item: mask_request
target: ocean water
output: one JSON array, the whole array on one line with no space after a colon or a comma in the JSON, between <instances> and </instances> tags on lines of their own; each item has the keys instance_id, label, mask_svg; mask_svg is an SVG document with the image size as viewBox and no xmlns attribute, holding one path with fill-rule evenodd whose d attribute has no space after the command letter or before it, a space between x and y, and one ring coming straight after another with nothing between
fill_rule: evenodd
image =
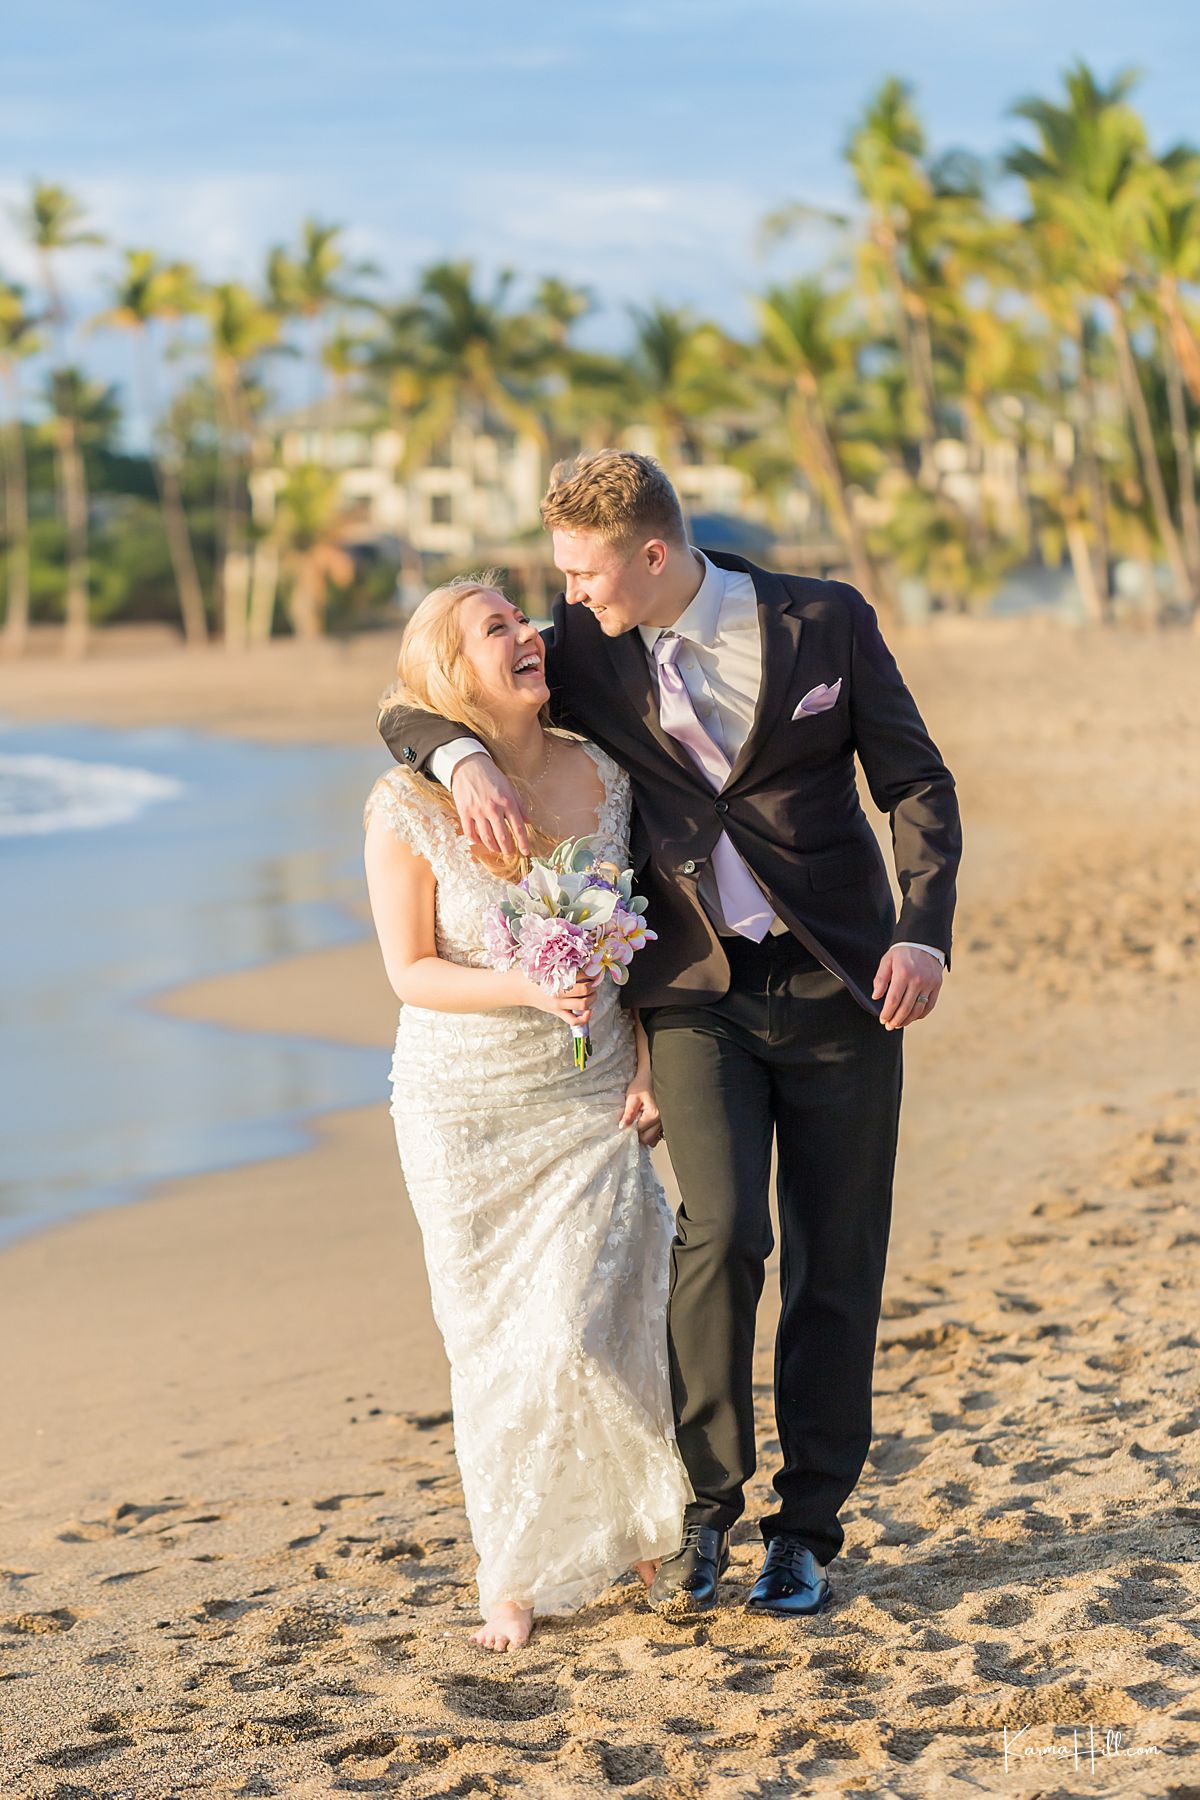
<instances>
[{"instance_id":1,"label":"ocean water","mask_svg":"<svg viewBox=\"0 0 1200 1800\"><path fill-rule=\"evenodd\" d=\"M0 720L0 1244L86 1209L135 1199L157 1180L286 1153L302 1146L314 1114L386 1095L388 1054L309 1039L239 1033L154 1013L144 1003L164 988L363 936L364 926L347 905L363 898L361 808L366 792L388 759L382 746L366 741L361 748L260 745L177 730L114 731L61 725L7 726Z\"/></svg>"}]
</instances>

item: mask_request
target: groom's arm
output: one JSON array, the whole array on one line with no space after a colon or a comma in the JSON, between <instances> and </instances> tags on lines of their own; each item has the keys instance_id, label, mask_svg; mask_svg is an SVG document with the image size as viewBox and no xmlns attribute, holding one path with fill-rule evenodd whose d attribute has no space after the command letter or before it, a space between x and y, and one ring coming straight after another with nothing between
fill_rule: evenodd
<instances>
[{"instance_id":1,"label":"groom's arm","mask_svg":"<svg viewBox=\"0 0 1200 1800\"><path fill-rule=\"evenodd\" d=\"M954 781L927 729L881 632L874 610L856 589L842 585L851 610L852 629L850 710L854 741L874 804L889 814L896 872L901 894L901 910L891 945L939 948L949 970L957 872L961 854L961 825Z\"/></svg>"},{"instance_id":2,"label":"groom's arm","mask_svg":"<svg viewBox=\"0 0 1200 1800\"><path fill-rule=\"evenodd\" d=\"M494 852L508 853L514 840L522 853L529 853L524 814L517 794L480 742L464 734L462 725L426 711L401 705L383 710L379 720L379 730L395 760L430 775L452 792L467 841ZM562 659L559 650L566 601L560 596L554 605L552 625L541 634L545 648L545 674L550 691L550 717L554 724L569 726L570 717L560 685Z\"/></svg>"}]
</instances>

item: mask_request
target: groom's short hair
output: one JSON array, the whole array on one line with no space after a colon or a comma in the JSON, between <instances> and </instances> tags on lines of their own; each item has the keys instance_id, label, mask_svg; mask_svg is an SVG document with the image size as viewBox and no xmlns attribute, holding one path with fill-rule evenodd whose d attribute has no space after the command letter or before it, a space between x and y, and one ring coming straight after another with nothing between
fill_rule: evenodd
<instances>
[{"instance_id":1,"label":"groom's short hair","mask_svg":"<svg viewBox=\"0 0 1200 1800\"><path fill-rule=\"evenodd\" d=\"M667 475L654 458L633 451L604 449L559 462L551 472L550 484L541 506L542 521L548 531L595 532L624 548L654 537L686 545L687 534L679 499Z\"/></svg>"}]
</instances>

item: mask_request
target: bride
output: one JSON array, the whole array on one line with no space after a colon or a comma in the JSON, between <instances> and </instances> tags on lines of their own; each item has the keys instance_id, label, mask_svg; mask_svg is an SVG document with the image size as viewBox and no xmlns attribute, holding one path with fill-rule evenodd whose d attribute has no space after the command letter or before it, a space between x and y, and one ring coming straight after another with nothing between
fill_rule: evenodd
<instances>
[{"instance_id":1,"label":"bride","mask_svg":"<svg viewBox=\"0 0 1200 1800\"><path fill-rule=\"evenodd\" d=\"M677 1549L683 1508L692 1495L674 1440L666 1345L667 1256L674 1226L647 1152L661 1135L644 1033L606 978L551 997L520 973L488 969L481 936L484 913L529 866L518 854L485 857L462 838L450 794L420 774L397 765L378 779L365 802L365 858L372 911L388 978L402 1005L392 1071L392 1113L406 1187L421 1229L434 1309L450 1363L456 1451L475 1548L483 1625L472 1641L499 1652L523 1646L537 1614L568 1612L584 1604L632 1565L649 1584L659 1558ZM397 682L384 698L459 720L524 792L535 855L566 837L596 836L601 859L627 866L630 793L625 773L593 744L546 727L542 638L486 575L437 589L416 608L401 641ZM574 1069L568 1025L587 1024L594 1049L583 1073Z\"/></svg>"}]
</instances>

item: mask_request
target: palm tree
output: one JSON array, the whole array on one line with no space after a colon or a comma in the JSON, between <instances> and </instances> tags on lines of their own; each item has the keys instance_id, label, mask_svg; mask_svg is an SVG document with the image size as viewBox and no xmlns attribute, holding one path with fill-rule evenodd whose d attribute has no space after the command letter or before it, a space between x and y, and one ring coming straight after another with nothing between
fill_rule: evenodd
<instances>
[{"instance_id":1,"label":"palm tree","mask_svg":"<svg viewBox=\"0 0 1200 1800\"><path fill-rule=\"evenodd\" d=\"M278 346L281 322L278 312L240 283L223 283L209 289L201 303L208 320L214 380L218 405L220 455L217 591L226 649L240 649L246 644L249 576L246 488L252 452L256 396L252 381L253 366L264 353Z\"/></svg>"},{"instance_id":2,"label":"palm tree","mask_svg":"<svg viewBox=\"0 0 1200 1800\"><path fill-rule=\"evenodd\" d=\"M846 143L846 155L868 214L867 241L862 262L863 273L890 292L893 302L893 322L922 422L921 440L926 462L931 460L932 445L937 435L937 408L928 310L909 263L910 240L916 219L931 209L932 187L921 160L926 150L925 131L914 106L911 86L891 76L880 85Z\"/></svg>"},{"instance_id":3,"label":"palm tree","mask_svg":"<svg viewBox=\"0 0 1200 1800\"><path fill-rule=\"evenodd\" d=\"M946 333L957 321L965 278L994 269L1006 226L985 211L982 165L966 152L952 150L931 158L910 85L889 76L873 94L846 142L845 151L865 213L865 230L854 251L858 283L872 321L895 340L906 372L922 481L932 487L939 481L933 449L942 429L934 332ZM781 208L763 221L763 239L769 243L815 220L857 233L859 221L849 215L799 202Z\"/></svg>"},{"instance_id":4,"label":"palm tree","mask_svg":"<svg viewBox=\"0 0 1200 1800\"><path fill-rule=\"evenodd\" d=\"M688 308L673 308L657 301L644 308L629 306L635 337L629 358L639 412L653 426L660 458L669 467L679 466L686 450L694 450L702 421L722 403L733 400L732 349L715 326L695 320Z\"/></svg>"},{"instance_id":5,"label":"palm tree","mask_svg":"<svg viewBox=\"0 0 1200 1800\"><path fill-rule=\"evenodd\" d=\"M443 262L427 268L420 277L416 299L384 313L385 334L372 353L371 366L385 382L390 410L408 414L406 460L411 466L447 433L457 418L466 413L480 429L494 415L515 432L545 442L538 404L538 387L549 365L546 339L533 313L508 304L515 274L503 270L487 293L479 290L470 262Z\"/></svg>"},{"instance_id":6,"label":"palm tree","mask_svg":"<svg viewBox=\"0 0 1200 1800\"><path fill-rule=\"evenodd\" d=\"M1143 121L1126 100L1138 77L1131 69L1118 73L1106 88L1080 60L1065 73L1065 103L1033 98L1020 101L1010 110L1034 128L1035 146L1016 145L1005 154L1005 167L1025 182L1033 216L1051 237L1059 237L1084 289L1105 301L1116 357L1120 384L1156 526L1178 599L1186 603L1193 598L1192 580L1172 516L1150 416L1129 331L1125 301L1132 288L1144 220L1158 177L1148 149Z\"/></svg>"},{"instance_id":7,"label":"palm tree","mask_svg":"<svg viewBox=\"0 0 1200 1800\"><path fill-rule=\"evenodd\" d=\"M1195 159L1167 159L1159 163L1158 176L1143 222L1145 251L1157 314L1158 337L1166 387L1177 476L1183 543L1194 592L1200 596L1200 519L1197 508L1195 455L1188 417L1187 390L1200 405L1200 347L1182 303L1180 289L1200 283L1200 174Z\"/></svg>"},{"instance_id":8,"label":"palm tree","mask_svg":"<svg viewBox=\"0 0 1200 1800\"><path fill-rule=\"evenodd\" d=\"M1069 474L1057 465L1039 484L1057 497L1052 510L1070 522L1074 545L1087 544L1091 570L1080 590L1089 614L1101 622L1111 622L1112 608L1109 481L1101 454L1103 431L1098 385L1105 342L1097 320L1093 298L1081 284L1078 260L1060 231L1035 218L1026 222L1012 241L1012 267L1015 284L1048 323L1052 346L1045 365L1049 407L1070 422L1076 449L1075 467ZM1073 484L1081 487L1078 495L1064 491Z\"/></svg>"},{"instance_id":9,"label":"palm tree","mask_svg":"<svg viewBox=\"0 0 1200 1800\"><path fill-rule=\"evenodd\" d=\"M24 431L18 373L18 363L40 350L39 320L27 310L25 292L18 286L5 282L0 283L0 380L4 385L8 414L4 435L6 606L3 647L6 654L19 657L27 646L29 621L29 540L28 487Z\"/></svg>"},{"instance_id":10,"label":"palm tree","mask_svg":"<svg viewBox=\"0 0 1200 1800\"><path fill-rule=\"evenodd\" d=\"M354 577L354 561L340 541L337 479L332 473L310 463L293 468L279 494L276 529L282 565L291 578L287 607L297 638L314 639L322 633L329 583L346 588Z\"/></svg>"},{"instance_id":11,"label":"palm tree","mask_svg":"<svg viewBox=\"0 0 1200 1800\"><path fill-rule=\"evenodd\" d=\"M579 346L572 338L576 327L596 306L592 291L554 277L543 277L535 291L533 307L534 323L545 339L546 353L542 399L543 425L553 460L580 448L595 450L613 442L622 429L636 419L636 383L627 360L609 353Z\"/></svg>"},{"instance_id":12,"label":"palm tree","mask_svg":"<svg viewBox=\"0 0 1200 1800\"><path fill-rule=\"evenodd\" d=\"M753 352L755 370L764 385L779 396L783 422L797 463L813 483L846 550L856 585L886 608L891 606L891 592L870 550L864 528L857 515L843 448L837 429L838 407L851 398L858 380L853 341L842 327L843 301L814 277L771 288L754 302L761 334Z\"/></svg>"},{"instance_id":13,"label":"palm tree","mask_svg":"<svg viewBox=\"0 0 1200 1800\"><path fill-rule=\"evenodd\" d=\"M308 217L301 223L298 253L294 255L282 246L274 246L268 254L266 277L270 301L282 317L302 319L309 326L312 340L310 347L314 400L318 397L323 369L329 366L323 352L321 329L323 321L340 308L368 304L354 284L379 272L370 262L348 260L340 242L345 228Z\"/></svg>"},{"instance_id":14,"label":"palm tree","mask_svg":"<svg viewBox=\"0 0 1200 1800\"><path fill-rule=\"evenodd\" d=\"M64 187L34 181L27 204L14 212L39 258L47 300L47 315L55 337L60 365L66 362L68 318L58 278L58 258L72 249L102 243L100 235L86 227L84 209ZM81 656L86 650L89 624L88 567L88 507L86 483L74 419L66 412L54 420L54 440L58 463L60 492L67 546L66 625L63 648L68 656ZM62 395L70 395L71 384L59 384Z\"/></svg>"},{"instance_id":15,"label":"palm tree","mask_svg":"<svg viewBox=\"0 0 1200 1800\"><path fill-rule=\"evenodd\" d=\"M113 305L92 322L96 326L130 331L135 349L135 374L140 391L140 403L148 433L165 534L171 558L186 641L192 647L203 646L208 639L205 608L184 507L178 467L164 445L155 446L158 412L154 380L154 350L150 335L156 320L176 320L199 304L193 271L184 263L162 264L152 250L127 250L123 277L112 285Z\"/></svg>"}]
</instances>

